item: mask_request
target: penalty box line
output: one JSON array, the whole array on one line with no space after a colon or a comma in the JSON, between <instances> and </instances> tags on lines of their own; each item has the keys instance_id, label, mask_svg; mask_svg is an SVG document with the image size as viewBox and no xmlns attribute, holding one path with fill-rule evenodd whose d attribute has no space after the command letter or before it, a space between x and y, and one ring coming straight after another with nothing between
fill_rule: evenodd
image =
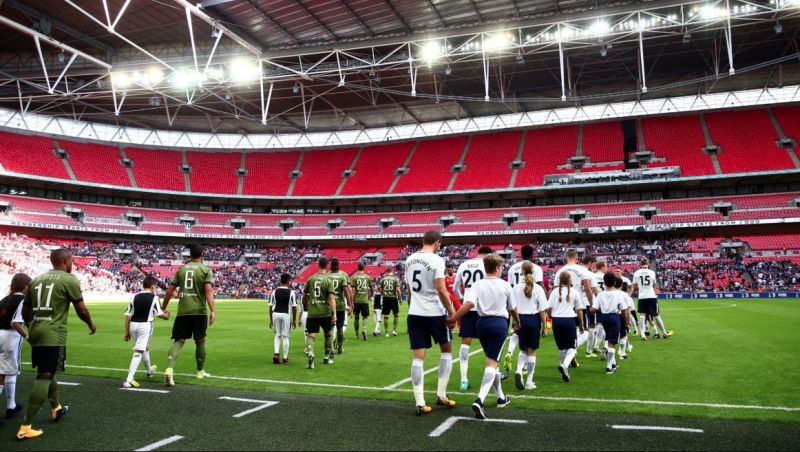
<instances>
[{"instance_id":1,"label":"penalty box line","mask_svg":"<svg viewBox=\"0 0 800 452\"><path fill-rule=\"evenodd\" d=\"M513 398L533 400L604 403L629 404L664 406L698 407L719 409L800 412L800 407L780 406L770 406L735 404L647 400L625 399L611 399L584 397L535 396L520 394L515 394ZM357 389L370 391L411 393L412 389L406 389L369 386L324 383L289 381L256 378L252 377L221 376L211 376L207 378L222 380L297 386L321 387L343 389ZM69 365L70 368L105 371L123 373L127 373L128 369L78 365ZM452 392L450 394L462 396L474 396L474 393ZM196 377L192 373L176 373L175 376ZM426 393L433 394L437 391L426 391Z\"/></svg>"}]
</instances>

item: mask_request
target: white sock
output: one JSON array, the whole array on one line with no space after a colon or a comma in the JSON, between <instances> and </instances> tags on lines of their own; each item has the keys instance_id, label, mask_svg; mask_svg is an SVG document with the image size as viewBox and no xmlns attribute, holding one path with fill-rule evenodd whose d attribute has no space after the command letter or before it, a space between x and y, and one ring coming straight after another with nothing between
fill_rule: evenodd
<instances>
[{"instance_id":1,"label":"white sock","mask_svg":"<svg viewBox=\"0 0 800 452\"><path fill-rule=\"evenodd\" d=\"M274 338L274 354L277 355L279 354L280 350L281 338L276 334Z\"/></svg>"},{"instance_id":2,"label":"white sock","mask_svg":"<svg viewBox=\"0 0 800 452\"><path fill-rule=\"evenodd\" d=\"M482 380L478 396L479 400L483 403L494 383L495 378L497 374L495 369L490 367L486 367Z\"/></svg>"},{"instance_id":3,"label":"white sock","mask_svg":"<svg viewBox=\"0 0 800 452\"><path fill-rule=\"evenodd\" d=\"M7 376L5 384L5 390L7 401L7 409L13 409L17 406L15 400L15 391L17 375Z\"/></svg>"},{"instance_id":4,"label":"white sock","mask_svg":"<svg viewBox=\"0 0 800 452\"><path fill-rule=\"evenodd\" d=\"M470 345L462 344L460 348L459 359L460 369L461 381L468 381L468 369L469 357Z\"/></svg>"},{"instance_id":5,"label":"white sock","mask_svg":"<svg viewBox=\"0 0 800 452\"><path fill-rule=\"evenodd\" d=\"M620 350L620 356L627 356L627 352L628 338L626 337L621 339L619 344Z\"/></svg>"},{"instance_id":6,"label":"white sock","mask_svg":"<svg viewBox=\"0 0 800 452\"><path fill-rule=\"evenodd\" d=\"M602 343L606 336L604 328L602 326L598 326L598 327L595 332L595 340L593 346L594 349L598 349Z\"/></svg>"},{"instance_id":7,"label":"white sock","mask_svg":"<svg viewBox=\"0 0 800 452\"><path fill-rule=\"evenodd\" d=\"M4 389L4 385L0 385L0 395L2 395Z\"/></svg>"},{"instance_id":8,"label":"white sock","mask_svg":"<svg viewBox=\"0 0 800 452\"><path fill-rule=\"evenodd\" d=\"M508 349L508 353L512 355L512 356L519 344L519 336L515 332L511 337L509 341Z\"/></svg>"},{"instance_id":9,"label":"white sock","mask_svg":"<svg viewBox=\"0 0 800 452\"><path fill-rule=\"evenodd\" d=\"M442 353L441 356L439 365L437 395L439 397L446 397L447 393L447 388L452 369L452 353Z\"/></svg>"},{"instance_id":10,"label":"white sock","mask_svg":"<svg viewBox=\"0 0 800 452\"><path fill-rule=\"evenodd\" d=\"M289 339L290 338L286 337L282 339L283 349L283 357L284 359L288 359L289 345Z\"/></svg>"},{"instance_id":11,"label":"white sock","mask_svg":"<svg viewBox=\"0 0 800 452\"><path fill-rule=\"evenodd\" d=\"M412 386L417 406L425 406L424 393L424 372L423 368L424 360L413 359L411 369Z\"/></svg>"},{"instance_id":12,"label":"white sock","mask_svg":"<svg viewBox=\"0 0 800 452\"><path fill-rule=\"evenodd\" d=\"M516 373L522 373L524 367L526 362L527 356L527 354L521 350L518 355Z\"/></svg>"},{"instance_id":13,"label":"white sock","mask_svg":"<svg viewBox=\"0 0 800 452\"><path fill-rule=\"evenodd\" d=\"M375 322L375 327L374 332L379 334L380 330L380 320L381 322L380 314L378 311L374 311L373 315Z\"/></svg>"},{"instance_id":14,"label":"white sock","mask_svg":"<svg viewBox=\"0 0 800 452\"><path fill-rule=\"evenodd\" d=\"M505 397L504 393L502 389L502 383L500 375L499 369L495 369L495 377L493 382L493 386L497 395L498 399L505 399Z\"/></svg>"},{"instance_id":15,"label":"white sock","mask_svg":"<svg viewBox=\"0 0 800 452\"><path fill-rule=\"evenodd\" d=\"M562 363L563 368L568 368L571 362L575 357L578 351L574 348L569 348L571 349L566 350L564 359Z\"/></svg>"},{"instance_id":16,"label":"white sock","mask_svg":"<svg viewBox=\"0 0 800 452\"><path fill-rule=\"evenodd\" d=\"M564 361L565 356L566 354L566 350L559 350L559 365L561 365Z\"/></svg>"},{"instance_id":17,"label":"white sock","mask_svg":"<svg viewBox=\"0 0 800 452\"><path fill-rule=\"evenodd\" d=\"M657 318L656 316L656 322L658 326L662 331L664 336L666 336L667 332L667 331L664 325L663 321L659 315Z\"/></svg>"},{"instance_id":18,"label":"white sock","mask_svg":"<svg viewBox=\"0 0 800 452\"><path fill-rule=\"evenodd\" d=\"M593 330L588 330L588 339L586 345L586 353L588 354L592 352L594 345L594 340L595 334Z\"/></svg>"},{"instance_id":19,"label":"white sock","mask_svg":"<svg viewBox=\"0 0 800 452\"><path fill-rule=\"evenodd\" d=\"M139 366L142 359L142 353L138 352L134 352L130 365L128 374L127 381L133 381L135 373Z\"/></svg>"},{"instance_id":20,"label":"white sock","mask_svg":"<svg viewBox=\"0 0 800 452\"><path fill-rule=\"evenodd\" d=\"M526 361L526 365L528 373L527 378L527 383L532 383L535 370L536 362L536 356L527 356Z\"/></svg>"},{"instance_id":21,"label":"white sock","mask_svg":"<svg viewBox=\"0 0 800 452\"><path fill-rule=\"evenodd\" d=\"M640 337L643 338L645 337L646 333L645 315L640 315L639 322L639 329Z\"/></svg>"},{"instance_id":22,"label":"white sock","mask_svg":"<svg viewBox=\"0 0 800 452\"><path fill-rule=\"evenodd\" d=\"M616 363L615 354L615 348L608 348L608 352L607 368L609 369L613 367Z\"/></svg>"},{"instance_id":23,"label":"white sock","mask_svg":"<svg viewBox=\"0 0 800 452\"><path fill-rule=\"evenodd\" d=\"M589 332L585 331L577 336L577 347L579 347L585 343L586 343L589 337Z\"/></svg>"},{"instance_id":24,"label":"white sock","mask_svg":"<svg viewBox=\"0 0 800 452\"><path fill-rule=\"evenodd\" d=\"M148 350L144 352L143 353L142 359L145 366L146 371L148 374L152 373L152 369L150 357L149 350Z\"/></svg>"}]
</instances>

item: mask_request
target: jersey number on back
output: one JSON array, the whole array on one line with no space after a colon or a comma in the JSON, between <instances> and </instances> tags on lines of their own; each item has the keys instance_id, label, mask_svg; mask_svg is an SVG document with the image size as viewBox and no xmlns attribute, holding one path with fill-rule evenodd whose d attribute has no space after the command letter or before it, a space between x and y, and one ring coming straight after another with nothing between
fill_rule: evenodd
<instances>
[{"instance_id":1,"label":"jersey number on back","mask_svg":"<svg viewBox=\"0 0 800 452\"><path fill-rule=\"evenodd\" d=\"M53 309L50 307L51 301L53 288L55 287L53 283L43 287L47 292L47 294L44 306L42 304L42 294L43 283L41 283L36 286L37 296L37 305L33 309L38 311L40 310L49 311Z\"/></svg>"},{"instance_id":2,"label":"jersey number on back","mask_svg":"<svg viewBox=\"0 0 800 452\"><path fill-rule=\"evenodd\" d=\"M640 275L639 279L640 283L640 285L645 286L650 286L651 284L651 280L650 275Z\"/></svg>"},{"instance_id":3,"label":"jersey number on back","mask_svg":"<svg viewBox=\"0 0 800 452\"><path fill-rule=\"evenodd\" d=\"M364 292L368 291L368 284L367 280L363 279L358 279L357 282L357 290L360 292Z\"/></svg>"},{"instance_id":4,"label":"jersey number on back","mask_svg":"<svg viewBox=\"0 0 800 452\"><path fill-rule=\"evenodd\" d=\"M412 291L417 293L421 291L422 287L422 282L419 278L422 272L421 270L414 270L412 276Z\"/></svg>"},{"instance_id":5,"label":"jersey number on back","mask_svg":"<svg viewBox=\"0 0 800 452\"><path fill-rule=\"evenodd\" d=\"M320 303L321 293L321 281L318 280L314 282L313 290L314 298L313 304L314 303L315 304Z\"/></svg>"},{"instance_id":6,"label":"jersey number on back","mask_svg":"<svg viewBox=\"0 0 800 452\"><path fill-rule=\"evenodd\" d=\"M187 270L184 281L184 290L190 290L194 289L194 271L191 270Z\"/></svg>"},{"instance_id":7,"label":"jersey number on back","mask_svg":"<svg viewBox=\"0 0 800 452\"><path fill-rule=\"evenodd\" d=\"M469 289L475 283L483 279L484 275L483 271L479 270L475 270L471 272L468 270L466 270L462 273L464 282L464 288ZM519 275L517 275L517 283L519 283Z\"/></svg>"}]
</instances>

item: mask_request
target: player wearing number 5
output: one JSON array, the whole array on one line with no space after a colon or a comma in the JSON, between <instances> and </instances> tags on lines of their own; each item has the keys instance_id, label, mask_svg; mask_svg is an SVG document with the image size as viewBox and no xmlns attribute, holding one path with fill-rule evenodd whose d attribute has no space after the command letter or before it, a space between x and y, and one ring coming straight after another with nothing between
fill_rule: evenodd
<instances>
[{"instance_id":1,"label":"player wearing number 5","mask_svg":"<svg viewBox=\"0 0 800 452\"><path fill-rule=\"evenodd\" d=\"M52 408L51 415L52 422L57 422L68 412L69 406L60 406L56 373L64 370L66 351L68 314L70 305L73 305L79 318L88 325L91 334L95 334L96 328L84 303L79 281L72 273L72 253L64 248L51 251L50 260L54 269L32 280L28 287L23 301L22 316L29 329L28 339L32 347L32 365L37 369L37 373L25 418L16 436L19 441L42 435L42 430L33 430L31 424L45 400L49 400Z\"/></svg>"},{"instance_id":2,"label":"player wearing number 5","mask_svg":"<svg viewBox=\"0 0 800 452\"><path fill-rule=\"evenodd\" d=\"M454 285L454 292L456 296L463 305L464 302L464 294L476 283L484 278L486 274L484 266L484 259L492 253L492 248L485 246L481 246L478 251L478 256L462 263L459 267L456 273L456 279ZM474 303L472 309L465 315L461 319L459 330L459 335L461 338L461 344L459 358L461 381L460 389L463 391L469 389L470 385L468 381L468 369L470 348L473 338L478 338L478 331L477 324L479 319L479 315Z\"/></svg>"},{"instance_id":3,"label":"player wearing number 5","mask_svg":"<svg viewBox=\"0 0 800 452\"><path fill-rule=\"evenodd\" d=\"M165 386L174 386L173 367L184 344L187 339L194 338L197 369L197 378L202 379L210 376L204 369L206 354L205 344L207 332L207 327L213 325L215 318L215 305L213 289L213 271L203 263L203 248L199 245L194 244L189 246L190 261L179 269L172 279L166 292L162 305L162 310L166 316L170 316L167 308L176 288L179 289L179 303L178 312L173 325L172 336L174 342L168 353L168 363L165 373Z\"/></svg>"}]
</instances>

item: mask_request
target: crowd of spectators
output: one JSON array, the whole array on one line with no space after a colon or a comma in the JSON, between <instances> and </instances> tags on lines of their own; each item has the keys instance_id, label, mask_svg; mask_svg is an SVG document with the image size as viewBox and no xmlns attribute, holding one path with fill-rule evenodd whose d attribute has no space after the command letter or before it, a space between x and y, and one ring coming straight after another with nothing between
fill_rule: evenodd
<instances>
[{"instance_id":1,"label":"crowd of spectators","mask_svg":"<svg viewBox=\"0 0 800 452\"><path fill-rule=\"evenodd\" d=\"M794 262L787 260L781 261L766 261L752 262L747 264L747 269L752 276L757 290L763 292L790 290L796 290L800 289L800 267Z\"/></svg>"}]
</instances>

